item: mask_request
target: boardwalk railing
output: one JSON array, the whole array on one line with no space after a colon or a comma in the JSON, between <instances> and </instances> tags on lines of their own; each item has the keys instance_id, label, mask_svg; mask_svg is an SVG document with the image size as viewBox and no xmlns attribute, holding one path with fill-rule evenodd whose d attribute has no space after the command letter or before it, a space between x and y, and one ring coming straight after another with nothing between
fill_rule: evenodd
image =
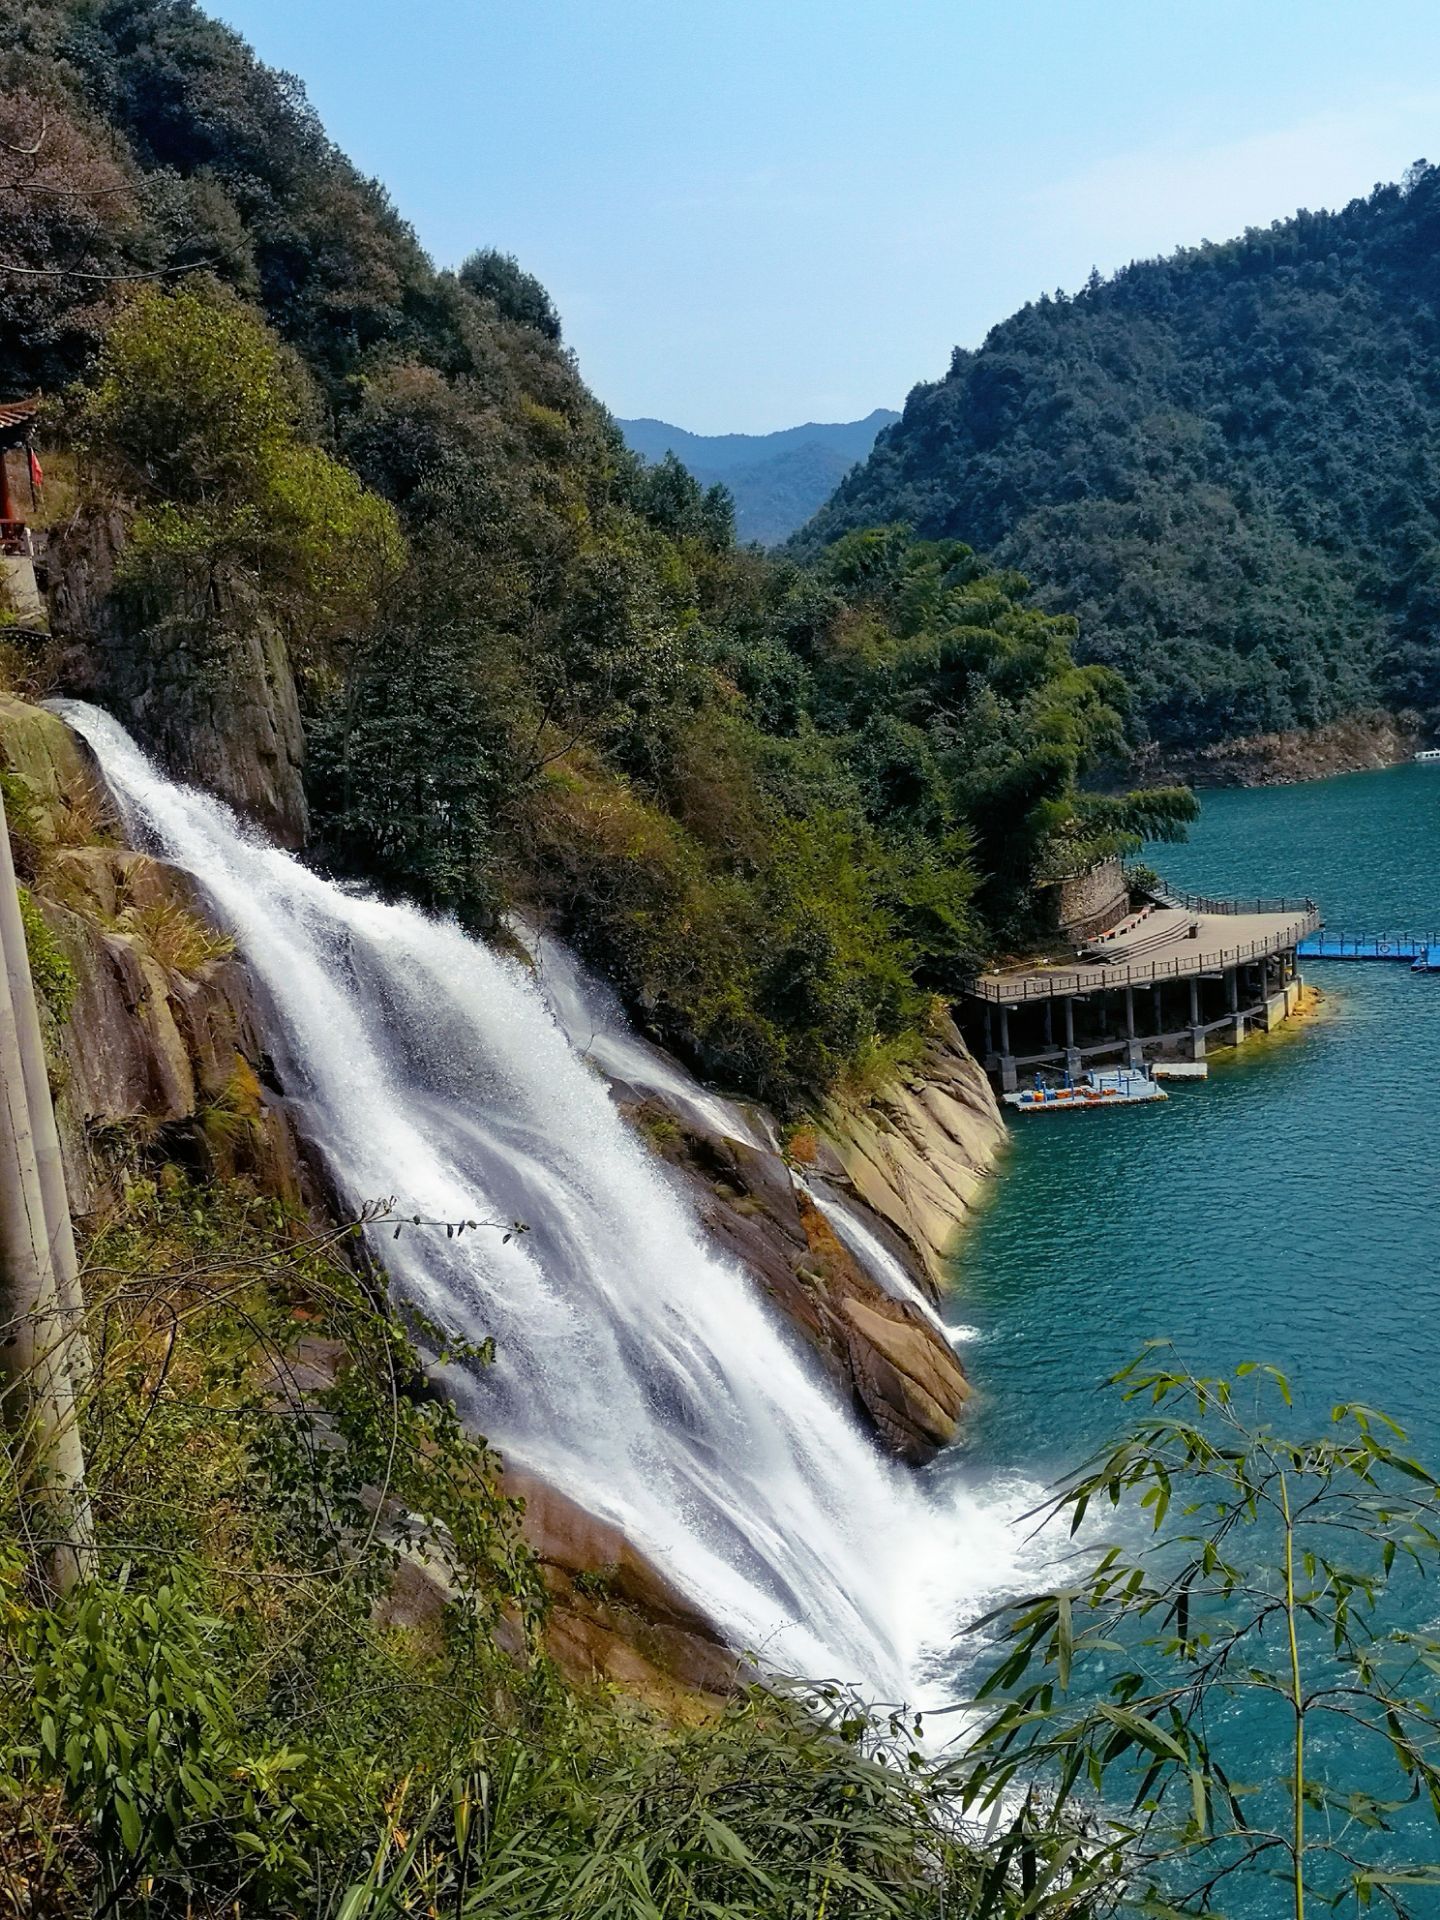
<instances>
[{"instance_id":1,"label":"boardwalk railing","mask_svg":"<svg viewBox=\"0 0 1440 1920\"><path fill-rule=\"evenodd\" d=\"M1221 899L1195 894L1172 886L1161 878L1147 881L1136 880L1137 888L1160 904L1212 916L1248 914L1318 914L1317 902L1307 897L1298 897Z\"/></svg>"},{"instance_id":2,"label":"boardwalk railing","mask_svg":"<svg viewBox=\"0 0 1440 1920\"><path fill-rule=\"evenodd\" d=\"M1440 932L1416 933L1385 933L1324 932L1308 936L1301 944L1300 952L1306 957L1341 959L1416 959L1440 950Z\"/></svg>"},{"instance_id":3,"label":"boardwalk railing","mask_svg":"<svg viewBox=\"0 0 1440 1920\"><path fill-rule=\"evenodd\" d=\"M1081 968L1057 968L1005 977L974 976L962 989L967 996L1006 1005L1134 985L1148 985L1225 969L1295 947L1319 925L1319 911L1313 906L1266 938L1218 951L1192 939L1181 944L1196 949L1191 953L1179 953L1144 963L1104 963Z\"/></svg>"}]
</instances>

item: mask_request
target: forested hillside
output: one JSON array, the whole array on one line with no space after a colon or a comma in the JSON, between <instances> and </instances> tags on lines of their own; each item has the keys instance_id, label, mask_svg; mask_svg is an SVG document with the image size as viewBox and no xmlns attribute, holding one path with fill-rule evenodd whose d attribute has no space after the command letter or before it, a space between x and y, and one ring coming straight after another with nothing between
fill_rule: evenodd
<instances>
[{"instance_id":1,"label":"forested hillside","mask_svg":"<svg viewBox=\"0 0 1440 1920\"><path fill-rule=\"evenodd\" d=\"M985 573L963 547L863 534L808 568L737 550L725 490L705 490L672 458L645 465L583 386L547 294L509 258L481 249L455 273L436 271L387 201L329 143L295 82L264 69L237 38L182 0L27 0L3 37L0 387L56 395L49 432L74 461L75 523L123 521L123 549L102 615L103 649L133 663L116 700L172 761L195 761L164 716L182 711L177 662L204 680L212 733L225 679L266 634L262 681L293 670L298 681L312 856L483 927L516 902L547 912L618 984L652 1029L715 1076L794 1108L923 1027L929 1005L989 943L1024 931L1031 875L1185 811L1174 795L1129 810L1075 798L1076 778L1119 740L1118 681L1071 662L1071 624L1029 607L1022 580ZM63 657L21 660L18 685L64 684ZM296 839L304 809L275 806Z\"/></svg>"},{"instance_id":2,"label":"forested hillside","mask_svg":"<svg viewBox=\"0 0 1440 1920\"><path fill-rule=\"evenodd\" d=\"M947 376L912 393L902 418L795 544L809 555L857 525L905 521L923 537L960 538L1035 581L1043 605L1079 617L1079 657L1121 669L1135 687L1141 728L1167 747L1315 724L1372 705L1440 711L1440 550L1436 514L1440 477L1440 171L1422 164L1337 213L1313 213L1131 267L1070 297L1042 298L992 330L978 352L956 350Z\"/></svg>"},{"instance_id":3,"label":"forested hillside","mask_svg":"<svg viewBox=\"0 0 1440 1920\"><path fill-rule=\"evenodd\" d=\"M734 498L738 539L772 546L800 528L820 507L851 468L868 454L879 431L900 416L889 410L877 408L863 420L840 423L812 423L767 434L699 435L652 418L618 421L630 449L653 463L673 453L703 485L724 484Z\"/></svg>"}]
</instances>

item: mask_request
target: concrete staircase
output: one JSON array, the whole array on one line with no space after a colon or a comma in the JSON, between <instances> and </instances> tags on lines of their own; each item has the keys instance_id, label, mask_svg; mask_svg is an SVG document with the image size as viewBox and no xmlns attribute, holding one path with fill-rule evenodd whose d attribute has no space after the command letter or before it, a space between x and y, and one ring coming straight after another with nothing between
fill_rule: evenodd
<instances>
[{"instance_id":1,"label":"concrete staircase","mask_svg":"<svg viewBox=\"0 0 1440 1920\"><path fill-rule=\"evenodd\" d=\"M1137 918L1129 929L1098 936L1080 949L1082 957L1090 961L1111 964L1130 964L1171 948L1179 941L1189 938L1197 926L1196 915L1188 909L1176 907L1157 907Z\"/></svg>"}]
</instances>

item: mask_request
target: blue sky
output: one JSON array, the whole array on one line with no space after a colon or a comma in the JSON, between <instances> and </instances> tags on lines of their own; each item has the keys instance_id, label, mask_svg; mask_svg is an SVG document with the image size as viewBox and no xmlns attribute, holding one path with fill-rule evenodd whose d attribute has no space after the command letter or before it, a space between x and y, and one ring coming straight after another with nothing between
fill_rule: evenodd
<instances>
[{"instance_id":1,"label":"blue sky","mask_svg":"<svg viewBox=\"0 0 1440 1920\"><path fill-rule=\"evenodd\" d=\"M590 385L618 415L652 414L698 431L763 431L809 419L847 419L892 404L1027 298L1143 256L1361 194L1422 155L1440 161L1440 6L1427 0L895 0L411 0L210 0L269 62L299 73L338 144L382 181L442 265L483 244L513 252L550 287Z\"/></svg>"}]
</instances>

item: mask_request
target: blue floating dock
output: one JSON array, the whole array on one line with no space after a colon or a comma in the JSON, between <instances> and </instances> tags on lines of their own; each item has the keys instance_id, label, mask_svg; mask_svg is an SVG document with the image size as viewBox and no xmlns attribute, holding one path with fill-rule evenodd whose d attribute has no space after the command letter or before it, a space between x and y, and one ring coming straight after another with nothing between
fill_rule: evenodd
<instances>
[{"instance_id":1,"label":"blue floating dock","mask_svg":"<svg viewBox=\"0 0 1440 1920\"><path fill-rule=\"evenodd\" d=\"M1440 934L1358 934L1332 933L1322 930L1306 937L1299 942L1296 949L1298 957L1350 961L1408 961L1416 972L1440 972Z\"/></svg>"}]
</instances>

